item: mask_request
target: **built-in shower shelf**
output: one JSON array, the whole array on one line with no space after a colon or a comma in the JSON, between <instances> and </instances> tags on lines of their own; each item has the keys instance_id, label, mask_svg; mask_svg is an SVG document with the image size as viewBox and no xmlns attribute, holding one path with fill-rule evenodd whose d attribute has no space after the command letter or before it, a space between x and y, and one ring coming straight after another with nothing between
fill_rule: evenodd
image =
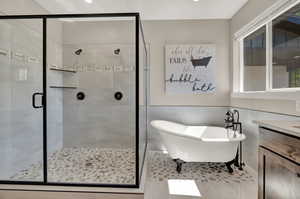
<instances>
[{"instance_id":1,"label":"built-in shower shelf","mask_svg":"<svg viewBox=\"0 0 300 199\"><path fill-rule=\"evenodd\" d=\"M50 70L58 71L65 72L75 73L78 71L66 69L52 68L50 68Z\"/></svg>"},{"instance_id":2,"label":"built-in shower shelf","mask_svg":"<svg viewBox=\"0 0 300 199\"><path fill-rule=\"evenodd\" d=\"M67 86L50 86L50 88L56 88L69 89L77 89L77 87Z\"/></svg>"}]
</instances>

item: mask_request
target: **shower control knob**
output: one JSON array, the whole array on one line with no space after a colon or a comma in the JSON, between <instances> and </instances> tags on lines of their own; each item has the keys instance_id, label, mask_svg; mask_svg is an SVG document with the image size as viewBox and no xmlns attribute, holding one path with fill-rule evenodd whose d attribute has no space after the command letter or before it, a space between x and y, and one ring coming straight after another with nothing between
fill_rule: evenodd
<instances>
[{"instance_id":1,"label":"shower control knob","mask_svg":"<svg viewBox=\"0 0 300 199\"><path fill-rule=\"evenodd\" d=\"M78 92L76 96L78 100L83 100L85 98L85 94L82 92Z\"/></svg>"},{"instance_id":2,"label":"shower control knob","mask_svg":"<svg viewBox=\"0 0 300 199\"><path fill-rule=\"evenodd\" d=\"M115 93L114 96L116 100L120 100L124 97L123 96L122 92L119 92L119 91Z\"/></svg>"}]
</instances>

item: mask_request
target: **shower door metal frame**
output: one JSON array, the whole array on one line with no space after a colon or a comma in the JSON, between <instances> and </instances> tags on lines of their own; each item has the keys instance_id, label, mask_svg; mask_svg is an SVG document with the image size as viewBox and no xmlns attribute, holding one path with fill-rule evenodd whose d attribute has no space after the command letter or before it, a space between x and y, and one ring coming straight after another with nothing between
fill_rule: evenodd
<instances>
[{"instance_id":1,"label":"shower door metal frame","mask_svg":"<svg viewBox=\"0 0 300 199\"><path fill-rule=\"evenodd\" d=\"M80 14L58 14L36 15L1 15L0 20L11 19L19 20L24 19L42 19L42 33L43 53L42 51L43 59L43 181L16 181L0 180L0 184L6 185L10 184L17 185L37 185L52 186L95 187L125 188L139 188L140 183L139 146L139 46L140 28L142 28L140 21L140 14L137 12L130 13L102 13ZM47 19L74 18L97 18L97 17L101 18L106 17L133 17L135 21L135 72L136 72L135 76L136 80L135 81L136 87L135 98L136 102L135 111L136 115L135 116L136 126L135 133L135 162L135 184L107 184L85 183L68 183L52 182L48 182L47 157L48 157L47 150L48 143L47 142ZM143 31L141 31L143 39L143 43L146 44L143 36ZM15 188L10 190L20 190ZM147 140L146 142L146 147L147 149ZM146 150L146 148L143 152L144 154ZM145 154L143 157L145 158Z\"/></svg>"}]
</instances>

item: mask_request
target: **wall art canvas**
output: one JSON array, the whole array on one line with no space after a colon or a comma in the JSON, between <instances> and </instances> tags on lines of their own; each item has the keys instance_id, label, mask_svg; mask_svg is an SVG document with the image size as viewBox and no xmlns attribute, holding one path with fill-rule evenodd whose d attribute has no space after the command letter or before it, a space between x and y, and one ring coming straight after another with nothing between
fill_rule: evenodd
<instances>
[{"instance_id":1,"label":"wall art canvas","mask_svg":"<svg viewBox=\"0 0 300 199\"><path fill-rule=\"evenodd\" d=\"M165 48L166 69L165 76L166 94L193 94L210 93L216 91L216 84L214 76L214 73L216 65L216 48L214 44L200 44L196 45L166 45Z\"/></svg>"}]
</instances>

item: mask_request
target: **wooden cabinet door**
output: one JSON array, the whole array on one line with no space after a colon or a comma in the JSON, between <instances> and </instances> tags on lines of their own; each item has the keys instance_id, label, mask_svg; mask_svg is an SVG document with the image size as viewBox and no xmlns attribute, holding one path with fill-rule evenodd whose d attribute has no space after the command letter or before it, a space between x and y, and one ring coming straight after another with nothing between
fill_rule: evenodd
<instances>
[{"instance_id":1,"label":"wooden cabinet door","mask_svg":"<svg viewBox=\"0 0 300 199\"><path fill-rule=\"evenodd\" d=\"M259 146L259 199L300 199L300 167L299 163L293 162L277 154L263 148Z\"/></svg>"}]
</instances>

